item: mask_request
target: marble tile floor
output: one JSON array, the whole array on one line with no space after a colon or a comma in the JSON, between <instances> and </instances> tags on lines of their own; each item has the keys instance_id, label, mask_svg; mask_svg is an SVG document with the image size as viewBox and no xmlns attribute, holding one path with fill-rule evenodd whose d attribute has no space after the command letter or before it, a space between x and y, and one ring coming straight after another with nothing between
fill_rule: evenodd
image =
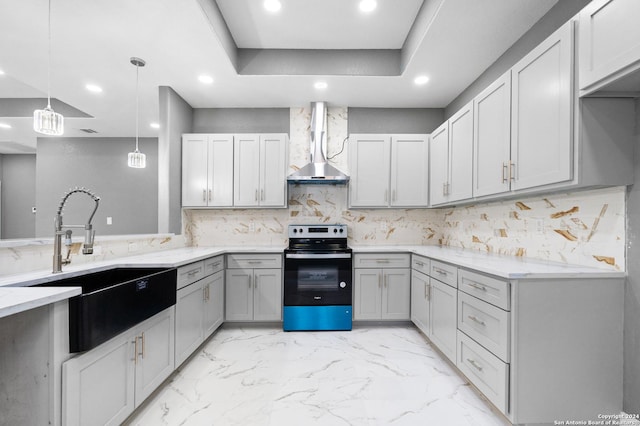
<instances>
[{"instance_id":1,"label":"marble tile floor","mask_svg":"<svg viewBox=\"0 0 640 426\"><path fill-rule=\"evenodd\" d=\"M415 327L408 326L358 327L349 332L285 332L274 327L226 326L216 332L197 354L184 364L125 424L137 426L178 425L264 426L345 425L393 425L502 426L510 424L492 409L441 357Z\"/></svg>"}]
</instances>

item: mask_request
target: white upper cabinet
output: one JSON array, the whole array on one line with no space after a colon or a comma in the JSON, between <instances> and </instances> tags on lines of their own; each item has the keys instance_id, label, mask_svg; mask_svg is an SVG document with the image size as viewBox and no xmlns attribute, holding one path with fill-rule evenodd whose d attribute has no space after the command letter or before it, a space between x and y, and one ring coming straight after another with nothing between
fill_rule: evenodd
<instances>
[{"instance_id":1,"label":"white upper cabinet","mask_svg":"<svg viewBox=\"0 0 640 426\"><path fill-rule=\"evenodd\" d=\"M236 135L234 142L234 206L245 207L267 206L272 207L284 207L286 203L286 165L287 159L286 135L282 134L267 135L248 134L244 135Z\"/></svg>"},{"instance_id":2,"label":"white upper cabinet","mask_svg":"<svg viewBox=\"0 0 640 426\"><path fill-rule=\"evenodd\" d=\"M351 175L350 184L350 205L354 207L426 207L428 203L428 135L386 135L352 134L350 138L349 158Z\"/></svg>"},{"instance_id":3,"label":"white upper cabinet","mask_svg":"<svg viewBox=\"0 0 640 426\"><path fill-rule=\"evenodd\" d=\"M447 121L440 126L431 134L430 147L430 164L429 169L430 177L429 181L430 185L430 204L435 206L449 201L446 195L447 191L448 176L449 138L449 122Z\"/></svg>"},{"instance_id":4,"label":"white upper cabinet","mask_svg":"<svg viewBox=\"0 0 640 426\"><path fill-rule=\"evenodd\" d=\"M474 100L474 137L473 160L474 164L473 187L473 196L477 197L501 193L509 191L510 187L508 176L508 170L510 158L511 122L511 72L508 71L477 96Z\"/></svg>"},{"instance_id":5,"label":"white upper cabinet","mask_svg":"<svg viewBox=\"0 0 640 426\"><path fill-rule=\"evenodd\" d=\"M517 63L512 69L511 163L509 169L509 176L512 181L511 189L517 190L570 180L572 176L572 154L573 140L572 136L573 76L573 22L569 21Z\"/></svg>"},{"instance_id":6,"label":"white upper cabinet","mask_svg":"<svg viewBox=\"0 0 640 426\"><path fill-rule=\"evenodd\" d=\"M640 16L640 2L636 0L594 0L585 7L579 14L579 86L581 95L586 95L600 89L611 91L639 91L638 78L632 78L625 82L624 78L640 69L640 26L637 21Z\"/></svg>"},{"instance_id":7,"label":"white upper cabinet","mask_svg":"<svg viewBox=\"0 0 640 426\"><path fill-rule=\"evenodd\" d=\"M232 206L233 202L233 135L223 134L218 135L200 134L185 134L182 138L182 205L186 207Z\"/></svg>"},{"instance_id":8,"label":"white upper cabinet","mask_svg":"<svg viewBox=\"0 0 640 426\"><path fill-rule=\"evenodd\" d=\"M436 205L471 198L472 194L473 146L473 103L469 103L455 114L432 134L431 141L430 181L431 189L431 205Z\"/></svg>"},{"instance_id":9,"label":"white upper cabinet","mask_svg":"<svg viewBox=\"0 0 640 426\"><path fill-rule=\"evenodd\" d=\"M267 207L281 207L286 206L287 202L286 197L286 178L288 161L287 148L287 136L283 134L268 134L260 136L260 205Z\"/></svg>"},{"instance_id":10,"label":"white upper cabinet","mask_svg":"<svg viewBox=\"0 0 640 426\"><path fill-rule=\"evenodd\" d=\"M349 169L351 173L349 193L351 206L363 206L367 207L378 206L388 206L388 199L390 168L390 137L386 135L361 135L350 135L349 148Z\"/></svg>"}]
</instances>

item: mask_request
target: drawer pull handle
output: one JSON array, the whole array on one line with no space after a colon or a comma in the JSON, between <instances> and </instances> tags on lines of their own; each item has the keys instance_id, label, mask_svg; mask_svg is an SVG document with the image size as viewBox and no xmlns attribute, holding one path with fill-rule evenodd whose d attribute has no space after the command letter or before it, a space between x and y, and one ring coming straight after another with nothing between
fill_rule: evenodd
<instances>
[{"instance_id":1,"label":"drawer pull handle","mask_svg":"<svg viewBox=\"0 0 640 426\"><path fill-rule=\"evenodd\" d=\"M390 260L386 259L376 259L376 262L379 263L390 263Z\"/></svg>"},{"instance_id":2,"label":"drawer pull handle","mask_svg":"<svg viewBox=\"0 0 640 426\"><path fill-rule=\"evenodd\" d=\"M448 272L439 268L433 267L433 271L438 273L442 275L447 275L448 273Z\"/></svg>"},{"instance_id":3,"label":"drawer pull handle","mask_svg":"<svg viewBox=\"0 0 640 426\"><path fill-rule=\"evenodd\" d=\"M474 360L473 359L467 358L467 361L474 367L479 371L483 371L483 367L480 365Z\"/></svg>"},{"instance_id":4,"label":"drawer pull handle","mask_svg":"<svg viewBox=\"0 0 640 426\"><path fill-rule=\"evenodd\" d=\"M260 264L263 262L259 260L251 260L247 262L250 264Z\"/></svg>"},{"instance_id":5,"label":"drawer pull handle","mask_svg":"<svg viewBox=\"0 0 640 426\"><path fill-rule=\"evenodd\" d=\"M415 261L416 265L421 266L421 267L424 266L424 263L419 261Z\"/></svg>"},{"instance_id":6,"label":"drawer pull handle","mask_svg":"<svg viewBox=\"0 0 640 426\"><path fill-rule=\"evenodd\" d=\"M188 272L187 274L190 278L191 277L199 273L200 272L198 268L197 270L193 270Z\"/></svg>"},{"instance_id":7,"label":"drawer pull handle","mask_svg":"<svg viewBox=\"0 0 640 426\"><path fill-rule=\"evenodd\" d=\"M468 285L473 288L483 291L487 292L487 288L484 286L477 284L473 282L469 282Z\"/></svg>"},{"instance_id":8,"label":"drawer pull handle","mask_svg":"<svg viewBox=\"0 0 640 426\"><path fill-rule=\"evenodd\" d=\"M473 321L483 326L486 326L486 323L483 321L479 319L476 316L470 315L469 314L468 318Z\"/></svg>"}]
</instances>

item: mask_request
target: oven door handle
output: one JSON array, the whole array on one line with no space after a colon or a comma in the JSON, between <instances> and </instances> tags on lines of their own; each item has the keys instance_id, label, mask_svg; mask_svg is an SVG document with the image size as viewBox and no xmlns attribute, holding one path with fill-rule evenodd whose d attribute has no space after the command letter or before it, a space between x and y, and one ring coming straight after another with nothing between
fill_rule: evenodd
<instances>
[{"instance_id":1,"label":"oven door handle","mask_svg":"<svg viewBox=\"0 0 640 426\"><path fill-rule=\"evenodd\" d=\"M287 258L294 259L349 259L352 257L351 253L321 253L311 254L313 253L305 254L288 253L284 256Z\"/></svg>"}]
</instances>

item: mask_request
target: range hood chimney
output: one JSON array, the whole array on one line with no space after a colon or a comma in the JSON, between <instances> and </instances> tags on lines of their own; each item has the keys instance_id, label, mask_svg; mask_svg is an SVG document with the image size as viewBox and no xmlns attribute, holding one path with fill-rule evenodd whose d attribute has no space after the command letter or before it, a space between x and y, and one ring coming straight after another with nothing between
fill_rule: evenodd
<instances>
[{"instance_id":1,"label":"range hood chimney","mask_svg":"<svg viewBox=\"0 0 640 426\"><path fill-rule=\"evenodd\" d=\"M307 184L346 184L349 180L348 176L328 163L325 155L326 151L327 121L327 106L325 102L311 102L310 151L311 161L299 170L287 177L288 183Z\"/></svg>"}]
</instances>

